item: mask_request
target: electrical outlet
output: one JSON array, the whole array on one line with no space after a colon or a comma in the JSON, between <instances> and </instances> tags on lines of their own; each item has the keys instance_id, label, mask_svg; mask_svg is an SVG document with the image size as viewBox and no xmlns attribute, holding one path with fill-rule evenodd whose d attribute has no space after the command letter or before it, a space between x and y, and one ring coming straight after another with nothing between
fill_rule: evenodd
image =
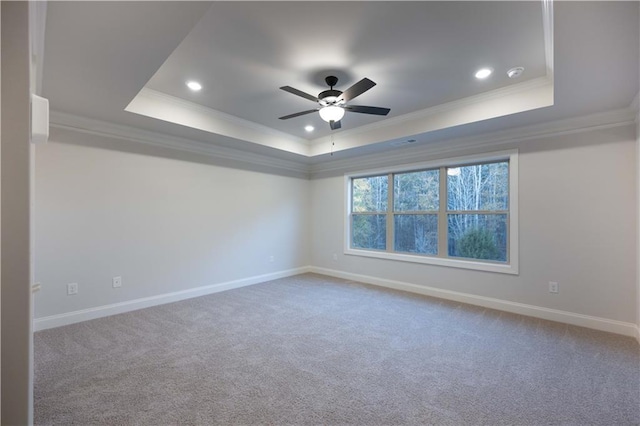
<instances>
[{"instance_id":1,"label":"electrical outlet","mask_svg":"<svg viewBox=\"0 0 640 426\"><path fill-rule=\"evenodd\" d=\"M112 278L112 282L113 288L118 288L122 286L122 278L121 276L117 276Z\"/></svg>"},{"instance_id":2,"label":"electrical outlet","mask_svg":"<svg viewBox=\"0 0 640 426\"><path fill-rule=\"evenodd\" d=\"M334 261L337 261L338 259L338 257L336 253L334 253L332 257Z\"/></svg>"},{"instance_id":3,"label":"electrical outlet","mask_svg":"<svg viewBox=\"0 0 640 426\"><path fill-rule=\"evenodd\" d=\"M270 256L269 258L269 262L272 263L273 263L275 259L274 256Z\"/></svg>"},{"instance_id":4,"label":"electrical outlet","mask_svg":"<svg viewBox=\"0 0 640 426\"><path fill-rule=\"evenodd\" d=\"M78 284L76 283L71 283L67 284L67 294L70 295L76 295L78 292Z\"/></svg>"},{"instance_id":5,"label":"electrical outlet","mask_svg":"<svg viewBox=\"0 0 640 426\"><path fill-rule=\"evenodd\" d=\"M549 292L552 293L559 293L559 286L558 282L549 282Z\"/></svg>"}]
</instances>

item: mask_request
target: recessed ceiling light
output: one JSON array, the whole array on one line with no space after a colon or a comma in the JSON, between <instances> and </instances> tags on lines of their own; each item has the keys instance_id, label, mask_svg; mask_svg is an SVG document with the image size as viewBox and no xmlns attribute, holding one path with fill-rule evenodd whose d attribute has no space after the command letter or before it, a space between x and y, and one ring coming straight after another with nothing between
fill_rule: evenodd
<instances>
[{"instance_id":1,"label":"recessed ceiling light","mask_svg":"<svg viewBox=\"0 0 640 426\"><path fill-rule=\"evenodd\" d=\"M310 132L312 132L314 129L314 127L310 125L308 125L304 127L305 131Z\"/></svg>"},{"instance_id":2,"label":"recessed ceiling light","mask_svg":"<svg viewBox=\"0 0 640 426\"><path fill-rule=\"evenodd\" d=\"M195 81L189 81L185 84L193 91L199 91L202 89L202 85L199 83Z\"/></svg>"},{"instance_id":3,"label":"recessed ceiling light","mask_svg":"<svg viewBox=\"0 0 640 426\"><path fill-rule=\"evenodd\" d=\"M483 69L479 69L475 74L475 77L478 79L485 79L491 75L493 71L492 69L488 68L481 68Z\"/></svg>"}]
</instances>

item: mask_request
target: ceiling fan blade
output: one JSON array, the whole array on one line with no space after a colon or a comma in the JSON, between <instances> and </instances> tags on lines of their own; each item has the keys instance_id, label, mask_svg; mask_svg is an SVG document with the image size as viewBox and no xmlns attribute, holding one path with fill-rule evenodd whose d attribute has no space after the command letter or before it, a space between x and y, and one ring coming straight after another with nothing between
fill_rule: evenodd
<instances>
[{"instance_id":1,"label":"ceiling fan blade","mask_svg":"<svg viewBox=\"0 0 640 426\"><path fill-rule=\"evenodd\" d=\"M304 98L315 102L318 102L318 98L294 88L289 86L282 86L284 87L280 87L280 89L290 93Z\"/></svg>"},{"instance_id":2,"label":"ceiling fan blade","mask_svg":"<svg viewBox=\"0 0 640 426\"><path fill-rule=\"evenodd\" d=\"M313 110L308 110L296 113L295 113L281 117L279 117L280 120L284 120L300 116L312 113L318 111L318 109L311 109Z\"/></svg>"},{"instance_id":3,"label":"ceiling fan blade","mask_svg":"<svg viewBox=\"0 0 640 426\"><path fill-rule=\"evenodd\" d=\"M338 101L343 100L348 101L360 95L370 89L376 85L376 83L372 81L367 78L363 78L363 79L353 85L345 91L342 94L338 99Z\"/></svg>"},{"instance_id":4,"label":"ceiling fan blade","mask_svg":"<svg viewBox=\"0 0 640 426\"><path fill-rule=\"evenodd\" d=\"M329 122L331 130L341 129L341 122L339 121L331 121Z\"/></svg>"},{"instance_id":5,"label":"ceiling fan blade","mask_svg":"<svg viewBox=\"0 0 640 426\"><path fill-rule=\"evenodd\" d=\"M389 108L374 107L368 106L351 106L349 105L344 107L347 110L352 112L368 114L377 115L386 115L390 112Z\"/></svg>"}]
</instances>

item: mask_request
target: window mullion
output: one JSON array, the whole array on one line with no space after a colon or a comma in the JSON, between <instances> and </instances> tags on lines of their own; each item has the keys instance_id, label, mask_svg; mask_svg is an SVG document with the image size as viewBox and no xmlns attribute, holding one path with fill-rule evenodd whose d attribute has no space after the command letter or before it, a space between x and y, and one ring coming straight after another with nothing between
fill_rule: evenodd
<instances>
[{"instance_id":1,"label":"window mullion","mask_svg":"<svg viewBox=\"0 0 640 426\"><path fill-rule=\"evenodd\" d=\"M437 257L447 257L448 250L447 227L447 204L446 167L439 167L439 201L438 224L438 250Z\"/></svg>"},{"instance_id":2,"label":"window mullion","mask_svg":"<svg viewBox=\"0 0 640 426\"><path fill-rule=\"evenodd\" d=\"M394 174L389 172L388 177L388 188L386 223L386 252L394 252L394 231L393 227L394 221L394 191L395 189Z\"/></svg>"}]
</instances>

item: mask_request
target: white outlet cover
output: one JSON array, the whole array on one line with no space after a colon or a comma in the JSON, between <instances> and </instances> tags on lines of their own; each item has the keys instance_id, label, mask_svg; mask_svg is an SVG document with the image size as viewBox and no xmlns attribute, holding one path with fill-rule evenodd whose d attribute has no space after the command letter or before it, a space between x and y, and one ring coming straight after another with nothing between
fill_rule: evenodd
<instances>
[{"instance_id":1,"label":"white outlet cover","mask_svg":"<svg viewBox=\"0 0 640 426\"><path fill-rule=\"evenodd\" d=\"M122 286L122 277L120 276L116 276L118 277L113 277L112 282L114 288L118 288Z\"/></svg>"},{"instance_id":2,"label":"white outlet cover","mask_svg":"<svg viewBox=\"0 0 640 426\"><path fill-rule=\"evenodd\" d=\"M556 282L549 282L549 292L552 293L558 293L559 291L559 284Z\"/></svg>"},{"instance_id":3,"label":"white outlet cover","mask_svg":"<svg viewBox=\"0 0 640 426\"><path fill-rule=\"evenodd\" d=\"M74 295L78 293L78 284L76 283L71 283L67 284L67 294L70 295Z\"/></svg>"}]
</instances>

